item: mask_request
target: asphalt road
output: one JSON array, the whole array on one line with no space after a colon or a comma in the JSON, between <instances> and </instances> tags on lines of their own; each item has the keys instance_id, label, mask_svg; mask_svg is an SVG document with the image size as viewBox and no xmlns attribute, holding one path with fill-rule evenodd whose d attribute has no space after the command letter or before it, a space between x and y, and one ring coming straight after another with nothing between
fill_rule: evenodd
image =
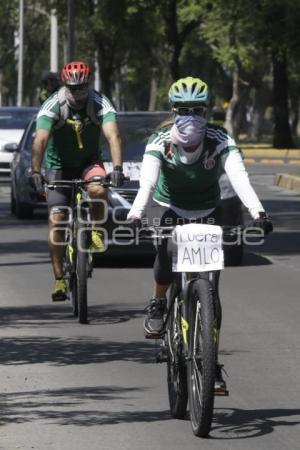
<instances>
[{"instance_id":1,"label":"asphalt road","mask_svg":"<svg viewBox=\"0 0 300 450\"><path fill-rule=\"evenodd\" d=\"M272 186L274 168L254 166L250 168L253 182L264 204L273 218L276 230L264 246L249 249L242 267L225 269L222 275L221 288L224 315L220 359L225 365L230 397L216 399L214 421L210 439L200 440L193 436L188 420L180 421L172 419L169 415L165 365L154 364L156 345L143 339L142 327L143 309L151 292L152 273L149 262L140 259L116 261L95 269L89 288L91 323L81 326L72 318L70 304L51 304L52 277L47 249L45 217L41 214L32 221L18 221L9 215L7 185L0 185L0 447L4 450L28 449L49 450L181 450L185 448L191 450L295 450L299 448L300 416L299 388L300 382L299 352L300 204L299 194Z\"/></svg>"}]
</instances>

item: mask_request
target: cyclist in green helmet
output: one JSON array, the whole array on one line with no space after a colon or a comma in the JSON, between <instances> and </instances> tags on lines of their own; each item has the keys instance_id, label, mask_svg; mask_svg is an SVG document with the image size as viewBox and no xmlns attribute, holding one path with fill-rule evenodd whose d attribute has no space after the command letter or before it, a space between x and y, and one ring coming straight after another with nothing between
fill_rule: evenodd
<instances>
[{"instance_id":1,"label":"cyclist in green helmet","mask_svg":"<svg viewBox=\"0 0 300 450\"><path fill-rule=\"evenodd\" d=\"M140 188L127 218L133 220L141 220L145 214L146 208L150 198L163 207L164 212L160 220L160 225L173 225L186 223L193 221L218 224L217 212L216 208L220 199L220 191L218 180L220 167L224 169L236 192L249 211L257 226L261 226L267 233L272 231L272 224L250 183L242 158L241 152L234 141L223 127L210 124L206 118L209 96L208 85L199 78L187 77L178 80L171 85L168 94L172 112L172 120L163 125L151 135L145 150L140 177ZM153 296L150 300L147 316L144 323L145 335L149 338L157 338L163 326L163 315L166 309L166 292L172 281L172 259L168 251L166 239L158 248L154 266L155 283ZM225 385L219 365L217 365L217 381L224 389Z\"/></svg>"},{"instance_id":2,"label":"cyclist in green helmet","mask_svg":"<svg viewBox=\"0 0 300 450\"><path fill-rule=\"evenodd\" d=\"M123 183L122 156L121 140L116 120L116 112L112 104L104 95L93 90L90 86L91 72L89 66L81 61L71 61L64 66L61 73L62 87L51 95L42 105L37 116L36 135L33 143L32 154L32 182L37 192L43 192L43 178L41 172L43 158L45 153L46 178L49 183L55 180L81 178L89 180L94 177L107 175L101 158L100 137L102 131L109 144L112 161L114 168L110 175L111 181L114 186L119 187ZM54 289L52 293L52 301L61 301L67 299L67 286L63 276L62 262L64 234L62 230L69 202L70 190L63 188L58 188L48 192L49 226L48 239L55 279ZM104 217L104 202L92 202L92 218L93 222L92 243L94 250L101 251L104 247L102 234L96 226ZM87 190L91 199L106 201L107 197L106 189L98 184L91 183L87 185Z\"/></svg>"}]
</instances>

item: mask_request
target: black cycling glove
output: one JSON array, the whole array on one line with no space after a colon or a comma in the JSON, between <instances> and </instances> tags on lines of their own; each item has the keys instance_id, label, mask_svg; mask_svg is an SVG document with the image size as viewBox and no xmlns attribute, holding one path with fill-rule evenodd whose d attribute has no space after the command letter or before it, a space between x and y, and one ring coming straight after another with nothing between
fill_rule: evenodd
<instances>
[{"instance_id":1,"label":"black cycling glove","mask_svg":"<svg viewBox=\"0 0 300 450\"><path fill-rule=\"evenodd\" d=\"M265 212L259 212L259 217L255 219L253 223L253 227L257 227L263 229L265 234L268 234L272 232L273 230L273 225L271 221Z\"/></svg>"},{"instance_id":2,"label":"black cycling glove","mask_svg":"<svg viewBox=\"0 0 300 450\"><path fill-rule=\"evenodd\" d=\"M45 192L44 185L44 179L41 173L39 172L32 172L31 177L31 183L34 188L36 192L36 193L41 194Z\"/></svg>"},{"instance_id":3,"label":"black cycling glove","mask_svg":"<svg viewBox=\"0 0 300 450\"><path fill-rule=\"evenodd\" d=\"M115 166L113 170L110 174L110 180L112 184L115 187L121 187L124 181L124 176L122 166Z\"/></svg>"}]
</instances>

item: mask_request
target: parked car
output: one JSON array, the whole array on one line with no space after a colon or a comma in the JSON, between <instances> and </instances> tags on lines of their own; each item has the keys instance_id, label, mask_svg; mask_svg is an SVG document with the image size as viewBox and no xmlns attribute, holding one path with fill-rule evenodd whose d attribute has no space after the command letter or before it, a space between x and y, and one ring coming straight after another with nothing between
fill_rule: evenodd
<instances>
[{"instance_id":1,"label":"parked car","mask_svg":"<svg viewBox=\"0 0 300 450\"><path fill-rule=\"evenodd\" d=\"M126 181L121 188L110 188L108 193L109 207L106 227L108 239L108 253L145 252L153 253L154 247L149 241L143 240L137 245L128 243L132 240L132 236L127 234L124 221L138 191L141 163L146 143L153 130L170 115L166 112L121 112L118 116L118 121L123 142L124 152L124 174L130 177L130 181ZM35 121L33 119L25 131L17 151L11 164L11 211L19 218L31 218L36 208L45 208L46 204L45 198L37 196L29 181L31 173L31 150L35 129ZM228 179L227 175L223 173L220 177L220 181L222 200L219 208L222 219L222 224L235 227L243 222L241 203L234 191ZM236 265L241 263L243 251L242 245L225 247L225 262ZM103 161L108 173L112 170L107 142L103 139L101 145ZM148 211L150 217L159 214L159 207L155 202L151 202Z\"/></svg>"},{"instance_id":2,"label":"parked car","mask_svg":"<svg viewBox=\"0 0 300 450\"><path fill-rule=\"evenodd\" d=\"M15 149L21 138L25 128L28 123L37 112L39 108L31 107L1 107L0 110L0 175L10 174L10 163L12 160Z\"/></svg>"}]
</instances>

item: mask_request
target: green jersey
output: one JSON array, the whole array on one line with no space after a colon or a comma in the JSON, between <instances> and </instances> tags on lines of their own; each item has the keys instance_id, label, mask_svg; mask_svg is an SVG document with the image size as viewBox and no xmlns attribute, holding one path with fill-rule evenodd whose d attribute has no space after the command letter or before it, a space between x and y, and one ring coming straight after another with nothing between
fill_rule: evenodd
<instances>
[{"instance_id":1,"label":"green jersey","mask_svg":"<svg viewBox=\"0 0 300 450\"><path fill-rule=\"evenodd\" d=\"M93 99L95 116L99 119L99 127L87 116L86 107L79 111L69 108L69 118L80 120L81 124L80 137L82 148L79 144L78 135L70 124L65 121L62 126L56 129L55 126L58 122L60 117L60 105L57 91L44 102L38 113L36 129L43 129L52 132L47 145L46 152L45 164L47 168L83 168L88 165L101 159L100 138L102 125L110 121L116 121L116 111L108 99L103 94L95 93Z\"/></svg>"},{"instance_id":2,"label":"green jersey","mask_svg":"<svg viewBox=\"0 0 300 450\"><path fill-rule=\"evenodd\" d=\"M150 136L145 153L147 155L151 155L161 160L162 164L158 181L154 193L153 198L159 203L169 206L173 206L182 209L196 211L212 209L216 207L220 199L220 190L218 181L221 168L221 157L228 152L234 151L239 152L234 140L229 136L224 128L215 125L207 124L203 147L198 159L190 164L184 163L180 157L180 149L175 145L171 143L170 134L170 130L172 125L168 125L158 130Z\"/></svg>"}]
</instances>

